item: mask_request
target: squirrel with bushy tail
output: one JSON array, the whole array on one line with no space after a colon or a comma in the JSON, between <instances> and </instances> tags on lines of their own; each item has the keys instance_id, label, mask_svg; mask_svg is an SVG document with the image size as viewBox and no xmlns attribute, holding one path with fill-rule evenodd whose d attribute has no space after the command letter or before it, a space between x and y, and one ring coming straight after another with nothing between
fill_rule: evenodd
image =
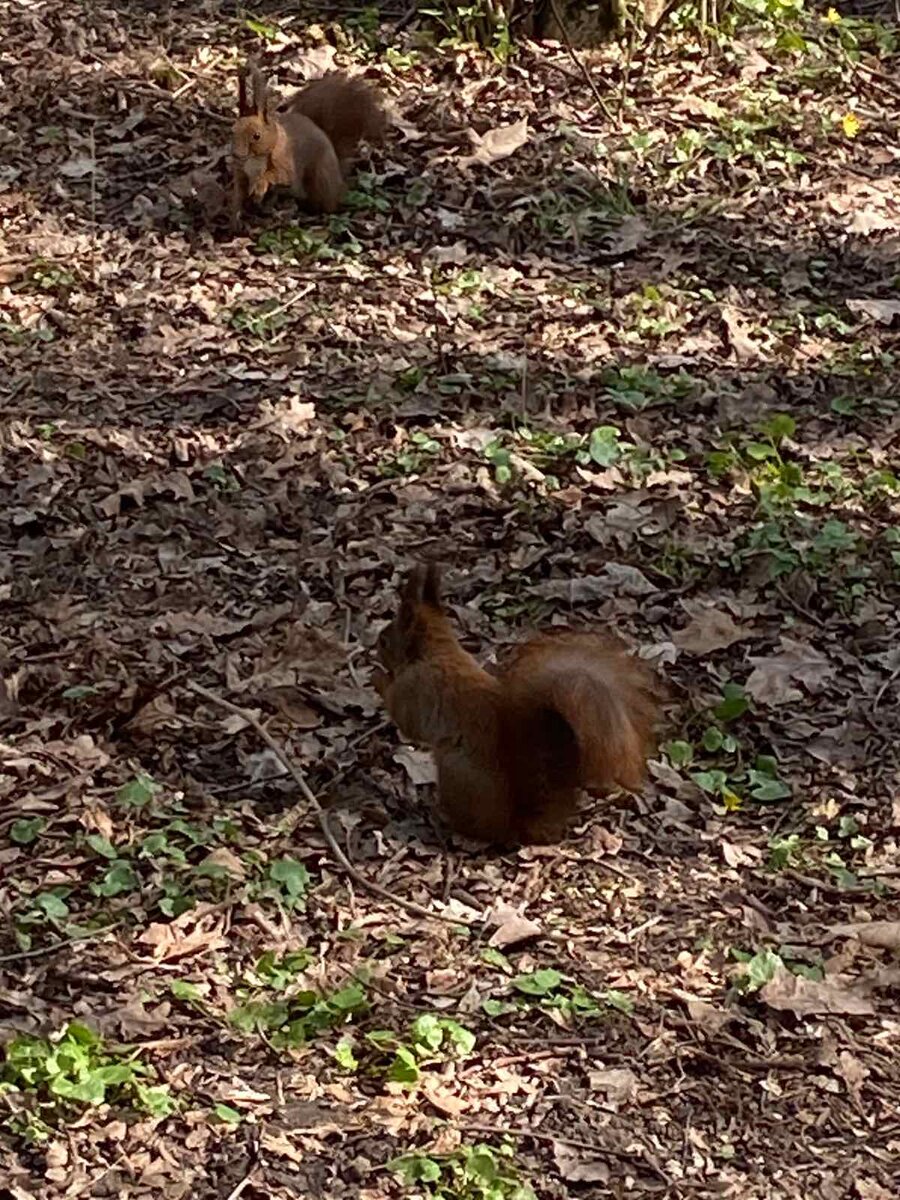
<instances>
[{"instance_id":1,"label":"squirrel with bushy tail","mask_svg":"<svg viewBox=\"0 0 900 1200\"><path fill-rule=\"evenodd\" d=\"M366 81L336 71L311 81L298 92L286 110L276 111L269 98L267 82L257 66L252 62L239 73L239 116L233 127L232 148L233 187L231 211L232 227L238 229L249 201L261 201L272 187L287 187L311 212L335 213L345 196L350 166L363 139L373 145L382 142L388 124L379 94Z\"/></svg>"},{"instance_id":2,"label":"squirrel with bushy tail","mask_svg":"<svg viewBox=\"0 0 900 1200\"><path fill-rule=\"evenodd\" d=\"M453 829L469 838L502 844L556 841L576 812L580 790L639 789L643 781L662 689L652 670L611 636L589 632L563 631L540 635L517 647L495 675L483 669L460 644L441 603L439 571L432 565L414 567L406 580L396 614L380 636L377 649L380 665L373 680L393 720L407 739L432 751L436 767L439 804Z\"/></svg>"}]
</instances>

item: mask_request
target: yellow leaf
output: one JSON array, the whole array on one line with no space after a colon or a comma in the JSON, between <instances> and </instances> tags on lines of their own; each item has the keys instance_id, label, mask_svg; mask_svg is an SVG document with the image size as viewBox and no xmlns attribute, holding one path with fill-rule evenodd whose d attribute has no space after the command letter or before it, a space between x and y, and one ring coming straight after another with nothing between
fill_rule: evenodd
<instances>
[{"instance_id":1,"label":"yellow leaf","mask_svg":"<svg viewBox=\"0 0 900 1200\"><path fill-rule=\"evenodd\" d=\"M824 15L823 20L832 25L836 25L842 23L842 18L839 12L834 7L829 7Z\"/></svg>"},{"instance_id":2,"label":"yellow leaf","mask_svg":"<svg viewBox=\"0 0 900 1200\"><path fill-rule=\"evenodd\" d=\"M851 111L845 114L840 121L845 135L849 138L855 137L861 128L861 123L856 114Z\"/></svg>"},{"instance_id":3,"label":"yellow leaf","mask_svg":"<svg viewBox=\"0 0 900 1200\"><path fill-rule=\"evenodd\" d=\"M722 790L722 799L725 809L730 812L739 810L743 806L743 801L741 797L727 787Z\"/></svg>"}]
</instances>

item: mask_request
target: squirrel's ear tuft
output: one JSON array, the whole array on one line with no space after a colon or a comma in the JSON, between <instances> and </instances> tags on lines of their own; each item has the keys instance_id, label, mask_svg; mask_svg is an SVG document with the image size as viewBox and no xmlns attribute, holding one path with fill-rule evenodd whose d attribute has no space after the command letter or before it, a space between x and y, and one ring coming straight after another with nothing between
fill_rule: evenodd
<instances>
[{"instance_id":1,"label":"squirrel's ear tuft","mask_svg":"<svg viewBox=\"0 0 900 1200\"><path fill-rule=\"evenodd\" d=\"M440 589L440 569L435 563L418 564L409 572L401 594L401 600L404 607L415 607L423 604L437 608L441 608Z\"/></svg>"},{"instance_id":2,"label":"squirrel's ear tuft","mask_svg":"<svg viewBox=\"0 0 900 1200\"><path fill-rule=\"evenodd\" d=\"M425 583L426 568L417 564L407 575L401 593L401 603L404 608L412 608L422 603Z\"/></svg>"},{"instance_id":3,"label":"squirrel's ear tuft","mask_svg":"<svg viewBox=\"0 0 900 1200\"><path fill-rule=\"evenodd\" d=\"M247 68L243 65L238 72L238 113L239 117L244 117L250 115L251 109L248 102L247 89Z\"/></svg>"},{"instance_id":4,"label":"squirrel's ear tuft","mask_svg":"<svg viewBox=\"0 0 900 1200\"><path fill-rule=\"evenodd\" d=\"M263 120L267 118L268 93L266 80L254 60L249 60L247 69L253 84L253 112Z\"/></svg>"},{"instance_id":5,"label":"squirrel's ear tuft","mask_svg":"<svg viewBox=\"0 0 900 1200\"><path fill-rule=\"evenodd\" d=\"M422 590L422 601L430 606L440 609L441 603L440 587L441 583L441 572L439 566L435 563L428 563L425 568L425 575Z\"/></svg>"}]
</instances>

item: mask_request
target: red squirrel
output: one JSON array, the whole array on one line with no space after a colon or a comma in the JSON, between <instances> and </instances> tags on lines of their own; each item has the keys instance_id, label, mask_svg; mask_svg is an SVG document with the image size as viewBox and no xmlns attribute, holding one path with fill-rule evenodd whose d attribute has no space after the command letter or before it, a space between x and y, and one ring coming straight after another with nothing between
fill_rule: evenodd
<instances>
[{"instance_id":1,"label":"red squirrel","mask_svg":"<svg viewBox=\"0 0 900 1200\"><path fill-rule=\"evenodd\" d=\"M432 750L437 768L439 802L452 827L463 835L486 842L519 843L555 841L576 809L580 788L638 790L642 784L658 707L658 683L647 665L628 654L619 641L600 634L564 631L541 635L517 647L496 675L486 672L460 644L441 605L439 572L434 565L417 566L407 578L396 615L380 635L377 652L381 665L373 681L403 736Z\"/></svg>"},{"instance_id":2,"label":"red squirrel","mask_svg":"<svg viewBox=\"0 0 900 1200\"><path fill-rule=\"evenodd\" d=\"M334 72L308 83L295 97L287 110L276 113L269 103L266 80L253 63L239 73L239 116L234 125L232 154L233 170L232 226L237 229L248 199L261 200L272 185L289 187L312 211L330 213L338 209L346 190L346 172L361 140L377 143L383 138L387 121L378 95L365 81ZM248 99L247 87L248 74L253 86L252 99Z\"/></svg>"}]
</instances>

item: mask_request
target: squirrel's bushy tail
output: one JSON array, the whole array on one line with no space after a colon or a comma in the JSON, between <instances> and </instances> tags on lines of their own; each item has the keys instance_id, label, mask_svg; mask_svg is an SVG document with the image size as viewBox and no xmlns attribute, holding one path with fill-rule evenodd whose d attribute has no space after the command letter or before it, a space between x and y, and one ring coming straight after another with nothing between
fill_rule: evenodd
<instances>
[{"instance_id":1,"label":"squirrel's bushy tail","mask_svg":"<svg viewBox=\"0 0 900 1200\"><path fill-rule=\"evenodd\" d=\"M386 128L386 118L378 93L362 78L351 78L342 72L331 72L306 84L291 101L290 109L309 118L330 138L339 160L344 164L355 154L361 139L377 145L383 138Z\"/></svg>"},{"instance_id":2,"label":"squirrel's bushy tail","mask_svg":"<svg viewBox=\"0 0 900 1200\"><path fill-rule=\"evenodd\" d=\"M583 787L607 790L617 786L637 791L644 778L646 760L653 747L653 730L659 706L659 682L646 664L627 653L621 644L597 634L564 632L539 636L517 649L500 675L513 705L525 719L530 735L521 750L534 753L545 763L550 785L560 789Z\"/></svg>"}]
</instances>

